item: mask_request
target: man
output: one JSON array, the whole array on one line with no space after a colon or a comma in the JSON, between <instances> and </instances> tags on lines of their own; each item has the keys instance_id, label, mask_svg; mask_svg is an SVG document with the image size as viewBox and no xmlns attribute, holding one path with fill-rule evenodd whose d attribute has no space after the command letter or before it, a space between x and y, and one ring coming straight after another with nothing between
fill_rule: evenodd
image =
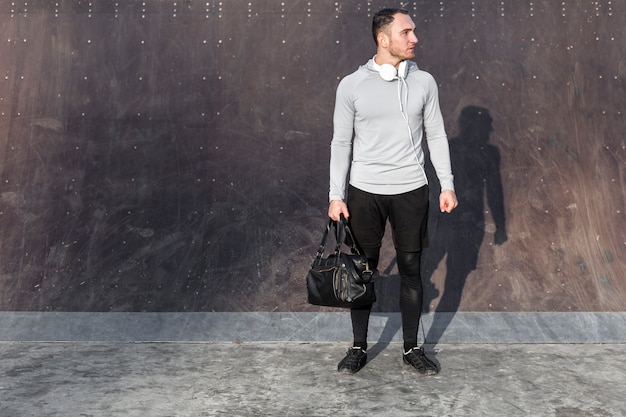
<instances>
[{"instance_id":1,"label":"man","mask_svg":"<svg viewBox=\"0 0 626 417\"><path fill-rule=\"evenodd\" d=\"M375 56L353 73L343 78L337 89L334 116L334 130L331 146L329 207L328 216L337 221L342 213L349 220L356 240L374 267L378 264L381 243L387 220L391 225L401 281L400 307L404 342L403 360L422 374L433 375L438 372L436 365L425 356L423 348L417 346L417 333L422 307L423 293L420 272L420 252L427 244L428 190L422 147L422 136L425 131L432 162L441 186L440 211L450 213L457 205L450 163L448 142L440 109L436 82L430 74L420 70L412 60L418 40L414 32L415 24L405 9L383 9L374 15L372 30L377 49ZM346 356L338 365L338 372L353 374L363 368L367 360L367 331L372 306L351 310L354 341Z\"/></svg>"}]
</instances>

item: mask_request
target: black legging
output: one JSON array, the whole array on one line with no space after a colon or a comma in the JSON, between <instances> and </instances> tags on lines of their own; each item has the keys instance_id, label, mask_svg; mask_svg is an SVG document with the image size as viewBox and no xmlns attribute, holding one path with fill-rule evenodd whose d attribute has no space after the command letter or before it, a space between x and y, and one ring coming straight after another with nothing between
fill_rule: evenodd
<instances>
[{"instance_id":1,"label":"black legging","mask_svg":"<svg viewBox=\"0 0 626 417\"><path fill-rule=\"evenodd\" d=\"M405 351L417 345L417 333L422 310L423 292L420 271L421 252L408 252L396 251L398 268L401 278L400 298L399 302L402 320L403 336ZM355 346L360 346L366 349L369 318L372 309L372 305L351 310L351 316ZM373 268L377 267L379 258L380 248L367 249L363 248L364 252Z\"/></svg>"}]
</instances>

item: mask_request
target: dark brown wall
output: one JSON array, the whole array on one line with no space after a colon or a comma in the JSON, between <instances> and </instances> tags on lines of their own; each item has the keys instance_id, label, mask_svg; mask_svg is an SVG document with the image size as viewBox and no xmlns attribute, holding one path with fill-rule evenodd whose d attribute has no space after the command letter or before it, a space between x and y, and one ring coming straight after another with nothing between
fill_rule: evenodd
<instances>
[{"instance_id":1,"label":"dark brown wall","mask_svg":"<svg viewBox=\"0 0 626 417\"><path fill-rule=\"evenodd\" d=\"M37 1L0 4L0 310L76 311L301 311L318 309L306 304L303 278L325 223L329 152L334 94L339 79L375 54L370 29L371 13L387 3L379 1L96 1ZM623 311L626 306L626 196L624 7L616 2L409 1L420 41L416 62L438 79L463 205L454 217L432 216L432 246L424 260L430 308L472 311ZM383 253L379 310L396 311L397 274L389 238ZM483 133L477 146L456 123L467 106L478 106L493 119L492 132Z\"/></svg>"}]
</instances>

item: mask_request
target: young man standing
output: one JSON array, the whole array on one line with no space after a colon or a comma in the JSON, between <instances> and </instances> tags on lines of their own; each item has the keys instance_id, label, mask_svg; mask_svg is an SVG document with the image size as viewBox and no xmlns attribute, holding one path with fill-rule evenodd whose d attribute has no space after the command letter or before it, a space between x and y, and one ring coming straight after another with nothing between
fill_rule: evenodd
<instances>
[{"instance_id":1,"label":"young man standing","mask_svg":"<svg viewBox=\"0 0 626 417\"><path fill-rule=\"evenodd\" d=\"M417 346L417 332L421 315L423 294L420 272L420 252L427 244L428 185L424 167L424 154L422 150L422 136L425 131L431 159L441 187L440 211L450 213L457 205L450 162L448 142L439 105L437 84L431 75L421 70L411 61L415 56L414 49L418 41L414 32L416 26L405 9L383 9L373 16L372 32L376 45L376 55L356 71L342 79L337 89L333 123L334 131L331 145L329 206L328 215L332 220L339 220L341 213L349 220L356 239L373 266L377 266L386 222L390 221L401 281L400 300L404 345L403 360L422 374L433 375L438 372L436 365L425 356L423 348ZM351 374L359 371L367 361L367 331L372 305L351 310L354 343L338 366L338 371Z\"/></svg>"}]
</instances>

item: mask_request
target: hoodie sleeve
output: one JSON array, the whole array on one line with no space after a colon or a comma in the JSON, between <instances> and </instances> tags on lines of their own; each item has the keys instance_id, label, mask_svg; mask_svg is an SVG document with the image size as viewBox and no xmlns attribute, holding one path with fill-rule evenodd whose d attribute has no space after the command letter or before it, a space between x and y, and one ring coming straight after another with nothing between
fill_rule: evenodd
<instances>
[{"instance_id":1,"label":"hoodie sleeve","mask_svg":"<svg viewBox=\"0 0 626 417\"><path fill-rule=\"evenodd\" d=\"M449 146L442 114L440 109L438 93L438 88L435 80L431 75L428 85L428 97L424 109L424 127L431 160L441 186L441 190L450 190L454 191L454 185L450 159Z\"/></svg>"},{"instance_id":2,"label":"hoodie sleeve","mask_svg":"<svg viewBox=\"0 0 626 417\"><path fill-rule=\"evenodd\" d=\"M337 88L333 121L334 130L331 142L330 169L330 180L329 201L334 200L344 200L346 195L346 188L347 180L350 169L352 153L352 143L354 132L354 124L355 112L354 105L350 96L349 81L344 77Z\"/></svg>"}]
</instances>

